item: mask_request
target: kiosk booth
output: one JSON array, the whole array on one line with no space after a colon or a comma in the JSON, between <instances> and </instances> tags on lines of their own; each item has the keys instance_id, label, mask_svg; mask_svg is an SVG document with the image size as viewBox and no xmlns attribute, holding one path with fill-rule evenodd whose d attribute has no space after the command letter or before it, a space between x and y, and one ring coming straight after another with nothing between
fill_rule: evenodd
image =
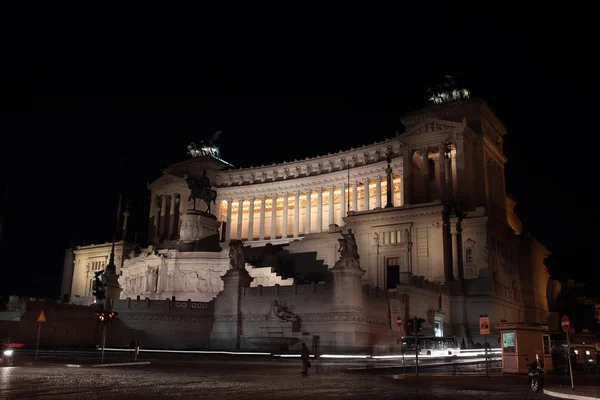
<instances>
[{"instance_id":1,"label":"kiosk booth","mask_svg":"<svg viewBox=\"0 0 600 400\"><path fill-rule=\"evenodd\" d=\"M501 333L502 359L502 372L513 373L526 373L532 362L538 360L544 369L548 370L552 369L551 345L547 325L520 323L504 323L496 329Z\"/></svg>"}]
</instances>

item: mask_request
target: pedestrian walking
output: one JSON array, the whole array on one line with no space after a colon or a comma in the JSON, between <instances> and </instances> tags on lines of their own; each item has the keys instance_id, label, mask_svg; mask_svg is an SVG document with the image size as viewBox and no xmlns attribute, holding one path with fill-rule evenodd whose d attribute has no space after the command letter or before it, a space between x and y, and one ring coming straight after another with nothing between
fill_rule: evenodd
<instances>
[{"instance_id":1,"label":"pedestrian walking","mask_svg":"<svg viewBox=\"0 0 600 400\"><path fill-rule=\"evenodd\" d=\"M310 358L310 353L305 343L302 343L301 352L302 368L302 372L303 376L308 374L308 370L311 366L309 358Z\"/></svg>"}]
</instances>

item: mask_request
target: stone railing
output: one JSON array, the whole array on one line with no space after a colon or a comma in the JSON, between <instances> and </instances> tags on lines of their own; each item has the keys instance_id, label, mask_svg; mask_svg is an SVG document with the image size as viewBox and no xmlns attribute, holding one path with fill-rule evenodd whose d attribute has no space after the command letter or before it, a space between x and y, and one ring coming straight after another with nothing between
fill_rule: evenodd
<instances>
[{"instance_id":1,"label":"stone railing","mask_svg":"<svg viewBox=\"0 0 600 400\"><path fill-rule=\"evenodd\" d=\"M246 297L275 296L284 294L295 295L320 292L318 293L328 292L332 290L332 283L321 283L317 284L313 282L309 284L296 284L284 286L278 285L265 287L261 285L254 287L245 287L243 295Z\"/></svg>"},{"instance_id":2,"label":"stone railing","mask_svg":"<svg viewBox=\"0 0 600 400\"><path fill-rule=\"evenodd\" d=\"M200 302L188 300L177 300L174 298L162 300L150 300L149 298L141 299L136 299L126 298L128 299L115 301L113 308L118 311L129 312L162 312L166 311L175 312L179 311L184 313L195 312L206 314L210 314L214 313L214 301L206 302Z\"/></svg>"},{"instance_id":3,"label":"stone railing","mask_svg":"<svg viewBox=\"0 0 600 400\"><path fill-rule=\"evenodd\" d=\"M409 273L408 275L409 281L409 285L422 289L437 293L450 294L448 286L443 283L431 281L427 280L424 276L416 276Z\"/></svg>"}]
</instances>

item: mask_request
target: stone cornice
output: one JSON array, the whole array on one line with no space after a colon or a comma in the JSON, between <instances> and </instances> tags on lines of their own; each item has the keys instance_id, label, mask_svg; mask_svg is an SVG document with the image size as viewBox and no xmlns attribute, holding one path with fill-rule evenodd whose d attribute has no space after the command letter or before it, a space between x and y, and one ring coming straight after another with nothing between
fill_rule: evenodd
<instances>
[{"instance_id":1,"label":"stone cornice","mask_svg":"<svg viewBox=\"0 0 600 400\"><path fill-rule=\"evenodd\" d=\"M375 152L378 148L386 150L388 145L396 145L396 138L391 138L385 140L362 146L358 148L352 148L348 150L341 150L333 154L330 153L326 155L309 158L308 157L304 160L297 160L289 162L275 163L270 165L254 166L244 168L230 169L222 171L222 173L239 172L243 171L258 170L265 168L269 169L275 166L288 166L303 165L309 162L320 162L327 161L331 159L338 159L342 157L350 158L354 155L358 156L363 154L365 151L370 152Z\"/></svg>"},{"instance_id":2,"label":"stone cornice","mask_svg":"<svg viewBox=\"0 0 600 400\"><path fill-rule=\"evenodd\" d=\"M147 185L147 188L152 191L156 195L171 194L176 193L180 193L185 190L189 190L186 183L184 179L170 174L166 173L151 183Z\"/></svg>"},{"instance_id":3,"label":"stone cornice","mask_svg":"<svg viewBox=\"0 0 600 400\"><path fill-rule=\"evenodd\" d=\"M499 163L503 166L507 162L507 158L495 145L488 137L484 136L483 139L483 146L486 151L486 153L490 155Z\"/></svg>"},{"instance_id":4,"label":"stone cornice","mask_svg":"<svg viewBox=\"0 0 600 400\"><path fill-rule=\"evenodd\" d=\"M482 111L484 117L502 138L507 132L507 131L504 125L501 121L493 111L489 105L484 100L483 104L484 104Z\"/></svg>"},{"instance_id":5,"label":"stone cornice","mask_svg":"<svg viewBox=\"0 0 600 400\"><path fill-rule=\"evenodd\" d=\"M399 136L400 140L413 139L418 136L421 137L424 135L431 136L436 136L434 135L445 131L458 129L461 130L467 125L465 118L461 123L435 118L428 118L423 121L410 128Z\"/></svg>"},{"instance_id":6,"label":"stone cornice","mask_svg":"<svg viewBox=\"0 0 600 400\"><path fill-rule=\"evenodd\" d=\"M441 219L444 206L440 204L433 204L427 206L409 207L398 207L386 209L355 212L350 212L345 219L346 225L361 224L367 223L373 225L373 224L403 221L412 221L421 218L433 217Z\"/></svg>"},{"instance_id":7,"label":"stone cornice","mask_svg":"<svg viewBox=\"0 0 600 400\"><path fill-rule=\"evenodd\" d=\"M332 185L338 186L347 184L348 178L348 170L344 170L318 175L298 178L282 181L259 183L248 185L225 187L221 187L217 189L219 199L234 199L245 198L251 195L256 196L288 193L292 193L296 191L304 192L308 188L315 190L320 188L327 189ZM350 183L352 184L356 181L362 181L366 178L374 179L378 176L383 177L386 175L385 169L388 165L385 161L350 168ZM392 158L391 166L394 174L402 174L402 170L403 162L401 157Z\"/></svg>"},{"instance_id":8,"label":"stone cornice","mask_svg":"<svg viewBox=\"0 0 600 400\"><path fill-rule=\"evenodd\" d=\"M289 180L307 178L345 171L348 161L353 169L362 166L368 166L385 160L389 147L393 158L401 155L401 143L394 138L359 148L343 151L333 154L289 162L255 167L218 171L215 186L219 187L242 186L268 182L280 184Z\"/></svg>"}]
</instances>

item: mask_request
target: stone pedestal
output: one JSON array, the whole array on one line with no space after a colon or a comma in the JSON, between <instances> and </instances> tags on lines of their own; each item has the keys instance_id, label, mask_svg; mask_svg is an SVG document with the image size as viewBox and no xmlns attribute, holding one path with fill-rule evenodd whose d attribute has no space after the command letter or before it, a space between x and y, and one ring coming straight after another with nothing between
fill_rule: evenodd
<instances>
[{"instance_id":1,"label":"stone pedestal","mask_svg":"<svg viewBox=\"0 0 600 400\"><path fill-rule=\"evenodd\" d=\"M364 305L362 293L362 276L367 272L361 268L358 260L346 259L339 259L330 271L333 275L333 299L332 310L342 312L353 312L364 313Z\"/></svg>"},{"instance_id":2,"label":"stone pedestal","mask_svg":"<svg viewBox=\"0 0 600 400\"><path fill-rule=\"evenodd\" d=\"M215 307L214 320L210 336L211 344L211 348L218 350L234 350L240 348L240 337L242 333L242 314L241 310L243 290L244 287L249 287L253 279L248 273L245 268L232 268L220 278L224 281L224 288L215 299Z\"/></svg>"},{"instance_id":3,"label":"stone pedestal","mask_svg":"<svg viewBox=\"0 0 600 400\"><path fill-rule=\"evenodd\" d=\"M294 332L298 332L300 326L299 322L285 321L265 321L265 323L259 326L259 336L264 337L292 337Z\"/></svg>"},{"instance_id":4,"label":"stone pedestal","mask_svg":"<svg viewBox=\"0 0 600 400\"><path fill-rule=\"evenodd\" d=\"M118 276L111 271L107 272L105 275L105 283L104 283L106 290L106 297L104 307L105 310L112 310L112 301L120 299L120 294L122 290L118 281Z\"/></svg>"},{"instance_id":5,"label":"stone pedestal","mask_svg":"<svg viewBox=\"0 0 600 400\"><path fill-rule=\"evenodd\" d=\"M335 341L339 351L350 354L365 351L365 345L368 345L369 329L366 319L366 312L362 278L366 271L361 268L358 259L340 259L330 271L333 275L333 294L331 311L333 322L329 324L328 333L329 339Z\"/></svg>"},{"instance_id":6,"label":"stone pedestal","mask_svg":"<svg viewBox=\"0 0 600 400\"><path fill-rule=\"evenodd\" d=\"M196 210L187 210L185 214L181 215L181 219L180 238L177 244L178 251L221 251L219 244L219 229L220 223L214 215Z\"/></svg>"}]
</instances>

